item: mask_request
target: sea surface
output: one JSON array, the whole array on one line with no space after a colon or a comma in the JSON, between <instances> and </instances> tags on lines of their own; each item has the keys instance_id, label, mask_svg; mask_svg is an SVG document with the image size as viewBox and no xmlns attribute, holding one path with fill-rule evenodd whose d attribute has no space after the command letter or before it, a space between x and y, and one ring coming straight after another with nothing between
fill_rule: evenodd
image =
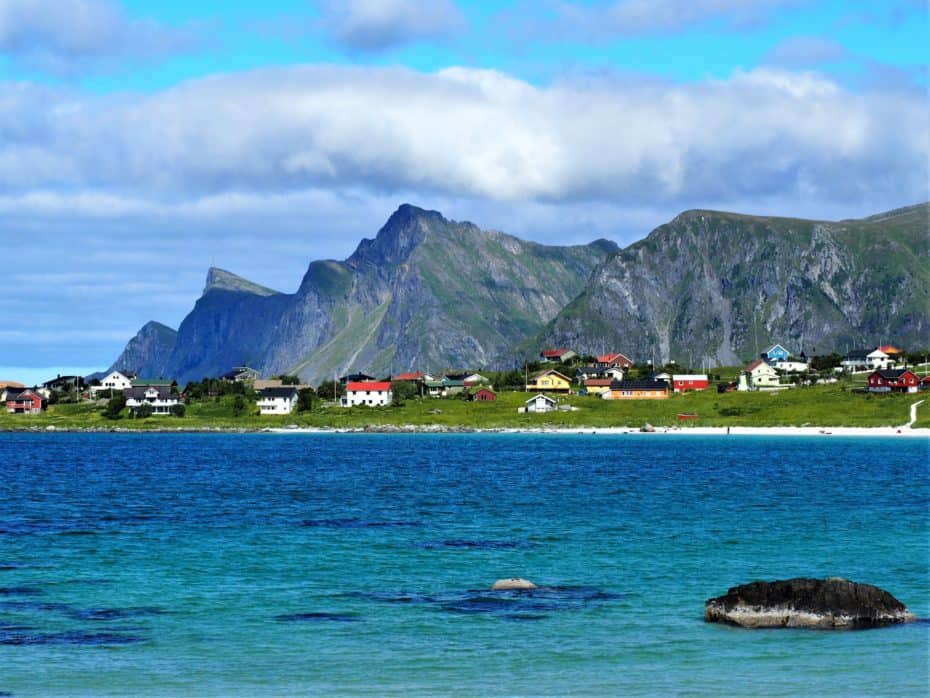
<instances>
[{"instance_id":1,"label":"sea surface","mask_svg":"<svg viewBox=\"0 0 930 698\"><path fill-rule=\"evenodd\" d=\"M928 623L864 631L747 630L703 623L703 602L737 584L759 579L838 576L882 586L922 618L930 617L930 483L927 442L922 439L649 435L0 434L0 696L86 695L181 696L291 695L928 696ZM533 594L490 593L495 578L523 576L545 587Z\"/></svg>"}]
</instances>

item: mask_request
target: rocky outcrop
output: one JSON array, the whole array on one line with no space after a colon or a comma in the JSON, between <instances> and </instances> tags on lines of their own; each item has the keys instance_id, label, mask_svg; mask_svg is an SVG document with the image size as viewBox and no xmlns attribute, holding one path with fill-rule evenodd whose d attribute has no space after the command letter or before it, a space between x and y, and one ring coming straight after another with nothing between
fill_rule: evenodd
<instances>
[{"instance_id":1,"label":"rocky outcrop","mask_svg":"<svg viewBox=\"0 0 930 698\"><path fill-rule=\"evenodd\" d=\"M507 590L529 590L536 589L537 585L530 581L522 578L508 578L504 579L500 579L495 581L491 588L491 589L496 591Z\"/></svg>"},{"instance_id":2,"label":"rocky outcrop","mask_svg":"<svg viewBox=\"0 0 930 698\"><path fill-rule=\"evenodd\" d=\"M786 627L793 628L836 629L868 628L910 621L915 619L903 604L886 591L868 584L861 584L838 578L822 579L796 578L787 580L754 582L729 589L727 594L706 601L704 617L706 622L728 623L748 628Z\"/></svg>"},{"instance_id":3,"label":"rocky outcrop","mask_svg":"<svg viewBox=\"0 0 930 698\"><path fill-rule=\"evenodd\" d=\"M148 377L158 377L167 376L166 369L177 339L177 331L163 324L152 321L143 326L135 336L129 341L121 354L107 372L115 370L134 373Z\"/></svg>"}]
</instances>

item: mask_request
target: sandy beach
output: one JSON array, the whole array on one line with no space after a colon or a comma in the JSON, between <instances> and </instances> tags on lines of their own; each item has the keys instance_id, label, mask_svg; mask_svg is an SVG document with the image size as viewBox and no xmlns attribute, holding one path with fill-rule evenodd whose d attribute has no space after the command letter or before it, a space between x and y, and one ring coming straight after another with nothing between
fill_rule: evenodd
<instances>
[{"instance_id":1,"label":"sandy beach","mask_svg":"<svg viewBox=\"0 0 930 698\"><path fill-rule=\"evenodd\" d=\"M720 436L842 436L915 438L930 439L930 429L916 429L905 426L893 427L817 427L813 426L791 427L780 426L776 427L656 427L655 431L647 432L631 427L619 427L525 428L498 428L486 429L451 427L444 425L410 425L371 426L363 428L266 428L260 431L267 433L306 433L310 434L331 433L485 433L508 434L574 434L613 435L632 434L648 436L662 435L681 436L715 435Z\"/></svg>"}]
</instances>

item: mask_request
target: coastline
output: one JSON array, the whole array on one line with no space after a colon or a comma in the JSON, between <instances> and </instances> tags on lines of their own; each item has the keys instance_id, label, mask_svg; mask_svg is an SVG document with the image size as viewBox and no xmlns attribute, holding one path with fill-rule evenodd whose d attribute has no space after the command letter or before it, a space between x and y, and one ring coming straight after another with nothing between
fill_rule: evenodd
<instances>
[{"instance_id":1,"label":"coastline","mask_svg":"<svg viewBox=\"0 0 930 698\"><path fill-rule=\"evenodd\" d=\"M433 434L599 435L690 436L824 436L921 438L930 440L930 429L909 427L905 425L894 427L794 426L668 427L655 427L655 431L645 432L638 428L625 426L605 427L589 427L487 428L441 425L407 425L369 425L362 427L302 427L298 426L245 428L219 427L128 428L122 427L60 427L52 425L44 427L33 426L14 429L0 429L0 433L103 433L126 434L179 434L206 433L247 434Z\"/></svg>"}]
</instances>

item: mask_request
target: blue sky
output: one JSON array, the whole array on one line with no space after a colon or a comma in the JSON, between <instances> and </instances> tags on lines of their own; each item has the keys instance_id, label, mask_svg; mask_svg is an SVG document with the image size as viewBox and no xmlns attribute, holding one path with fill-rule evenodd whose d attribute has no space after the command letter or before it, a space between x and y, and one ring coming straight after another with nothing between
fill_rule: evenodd
<instances>
[{"instance_id":1,"label":"blue sky","mask_svg":"<svg viewBox=\"0 0 930 698\"><path fill-rule=\"evenodd\" d=\"M260 4L238 0L0 0L0 237L18 289L0 299L0 379L32 380L57 372L106 368L138 327L152 319L177 327L200 293L207 267L215 264L282 291L294 291L311 259L346 256L404 200L541 242L566 245L605 236L626 245L686 208L701 207L831 219L859 216L926 200L930 147L927 81L928 11L924 1L850 2L803 0L647 0L466 2L462 0L271 0Z\"/></svg>"}]
</instances>

